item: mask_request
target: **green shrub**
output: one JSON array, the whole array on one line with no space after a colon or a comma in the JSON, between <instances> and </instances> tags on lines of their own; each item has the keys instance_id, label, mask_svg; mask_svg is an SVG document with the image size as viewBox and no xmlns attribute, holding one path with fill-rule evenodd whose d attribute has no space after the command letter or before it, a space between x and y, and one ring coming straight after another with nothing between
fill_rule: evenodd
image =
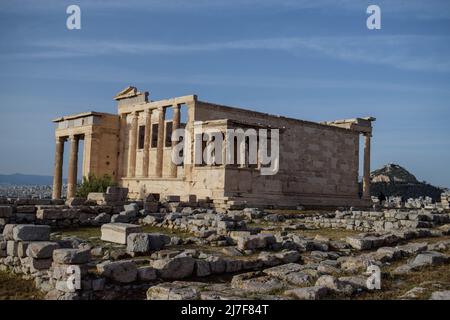
<instances>
[{"instance_id":1,"label":"green shrub","mask_svg":"<svg viewBox=\"0 0 450 320\"><path fill-rule=\"evenodd\" d=\"M106 192L107 187L112 186L118 185L113 181L112 177L108 175L104 175L103 177L97 177L91 174L87 177L83 177L83 183L77 187L76 197L86 198L89 193L94 192Z\"/></svg>"}]
</instances>

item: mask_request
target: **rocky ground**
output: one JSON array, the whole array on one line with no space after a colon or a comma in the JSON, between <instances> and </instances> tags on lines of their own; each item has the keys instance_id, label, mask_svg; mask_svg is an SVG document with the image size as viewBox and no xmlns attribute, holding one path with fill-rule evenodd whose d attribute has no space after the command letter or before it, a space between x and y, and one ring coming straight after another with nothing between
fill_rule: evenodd
<instances>
[{"instance_id":1,"label":"rocky ground","mask_svg":"<svg viewBox=\"0 0 450 320\"><path fill-rule=\"evenodd\" d=\"M450 216L448 211L406 210L376 210L368 211L354 210L322 211L308 210L260 210L252 208L222 211L168 202L149 207L140 203L132 203L124 206L122 211L114 216L101 213L92 217L94 223L83 226L60 228L54 222L46 235L46 225L30 224L31 229L21 224L5 224L1 241L0 268L7 273L33 280L41 295L24 293L23 298L70 299L312 299L450 299ZM82 289L73 292L66 287L66 277L60 269L71 265L80 266L83 271ZM381 290L368 290L366 283L369 276L366 271L371 264L381 268ZM7 282L2 275L0 288ZM20 286L15 295L22 296Z\"/></svg>"}]
</instances>

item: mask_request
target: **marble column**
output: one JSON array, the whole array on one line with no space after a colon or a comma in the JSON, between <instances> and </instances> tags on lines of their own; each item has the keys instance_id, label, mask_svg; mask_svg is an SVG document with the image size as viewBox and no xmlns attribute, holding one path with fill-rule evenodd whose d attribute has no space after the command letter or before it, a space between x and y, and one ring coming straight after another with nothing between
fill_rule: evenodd
<instances>
[{"instance_id":1,"label":"marble column","mask_svg":"<svg viewBox=\"0 0 450 320\"><path fill-rule=\"evenodd\" d=\"M371 137L371 133L367 133L363 135L365 140L364 143L364 157L363 188L363 198L370 198L370 157Z\"/></svg>"},{"instance_id":2,"label":"marble column","mask_svg":"<svg viewBox=\"0 0 450 320\"><path fill-rule=\"evenodd\" d=\"M62 186L62 172L63 164L64 144L65 138L59 137L56 138L55 156L54 171L53 184L52 195L52 199L59 199L61 198Z\"/></svg>"},{"instance_id":3,"label":"marble column","mask_svg":"<svg viewBox=\"0 0 450 320\"><path fill-rule=\"evenodd\" d=\"M76 188L77 184L77 180L78 158L78 149L79 137L75 135L71 135L73 136L70 136L70 150L68 170L68 174L67 195L67 199L74 197L75 197Z\"/></svg>"},{"instance_id":4,"label":"marble column","mask_svg":"<svg viewBox=\"0 0 450 320\"><path fill-rule=\"evenodd\" d=\"M124 149L125 151L125 141L127 124L126 119L126 114L122 114L121 113L119 123L120 121L119 131L120 129L119 140L119 153L117 169L117 178L118 180L125 176L126 172L124 168L125 158Z\"/></svg>"},{"instance_id":5,"label":"marble column","mask_svg":"<svg viewBox=\"0 0 450 320\"><path fill-rule=\"evenodd\" d=\"M143 160L143 177L148 177L149 175L149 157L151 134L151 122L152 110L150 109L146 109L145 112L145 135L144 139Z\"/></svg>"},{"instance_id":6,"label":"marble column","mask_svg":"<svg viewBox=\"0 0 450 320\"><path fill-rule=\"evenodd\" d=\"M180 111L181 105L177 104L172 107L173 111L172 131L173 133L174 131L180 128ZM177 176L177 170L178 166L171 159L171 177L176 178ZM172 150L174 149L175 145L178 141L176 141L172 140Z\"/></svg>"},{"instance_id":7,"label":"marble column","mask_svg":"<svg viewBox=\"0 0 450 320\"><path fill-rule=\"evenodd\" d=\"M126 175L130 178L135 178L136 168L136 161L137 143L138 121L138 116L137 112L134 112L130 115L132 116L132 120L130 132L129 137L129 146L128 167L128 175Z\"/></svg>"},{"instance_id":8,"label":"marble column","mask_svg":"<svg viewBox=\"0 0 450 320\"><path fill-rule=\"evenodd\" d=\"M155 172L155 176L158 177L162 177L163 165L164 140L164 135L165 113L165 109L164 107L160 107L159 109L158 107L158 132L156 161Z\"/></svg>"},{"instance_id":9,"label":"marble column","mask_svg":"<svg viewBox=\"0 0 450 320\"><path fill-rule=\"evenodd\" d=\"M239 163L238 163L240 168L244 168L247 167L246 163L247 159L246 154L247 150L246 145L246 136L244 135L242 142L239 143L236 147L239 153ZM239 139L236 140L239 141Z\"/></svg>"}]
</instances>

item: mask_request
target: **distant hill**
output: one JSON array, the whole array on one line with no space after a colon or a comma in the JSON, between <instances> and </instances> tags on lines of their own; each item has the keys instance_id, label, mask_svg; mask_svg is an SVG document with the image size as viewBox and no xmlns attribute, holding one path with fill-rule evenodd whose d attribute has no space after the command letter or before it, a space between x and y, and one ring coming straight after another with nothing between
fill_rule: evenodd
<instances>
[{"instance_id":1,"label":"distant hill","mask_svg":"<svg viewBox=\"0 0 450 320\"><path fill-rule=\"evenodd\" d=\"M0 184L21 185L52 185L53 181L53 176L33 175L32 175L16 173L14 174L0 174Z\"/></svg>"},{"instance_id":2,"label":"distant hill","mask_svg":"<svg viewBox=\"0 0 450 320\"><path fill-rule=\"evenodd\" d=\"M381 193L387 196L402 196L406 198L415 198L429 196L435 201L440 201L440 196L446 189L434 186L425 182L419 182L414 175L399 165L395 164L386 164L383 168L376 170L371 173L371 196L377 196Z\"/></svg>"}]
</instances>

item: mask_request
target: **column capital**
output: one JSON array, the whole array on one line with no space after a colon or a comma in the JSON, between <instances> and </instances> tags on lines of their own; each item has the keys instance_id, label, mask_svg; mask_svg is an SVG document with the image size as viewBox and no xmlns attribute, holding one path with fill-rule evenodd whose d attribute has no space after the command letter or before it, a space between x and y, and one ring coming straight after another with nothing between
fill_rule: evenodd
<instances>
[{"instance_id":1,"label":"column capital","mask_svg":"<svg viewBox=\"0 0 450 320\"><path fill-rule=\"evenodd\" d=\"M73 134L69 136L70 141L78 141L80 139L79 135L77 135Z\"/></svg>"},{"instance_id":2,"label":"column capital","mask_svg":"<svg viewBox=\"0 0 450 320\"><path fill-rule=\"evenodd\" d=\"M150 116L151 115L153 110L149 108L147 109L145 109L144 112L146 116Z\"/></svg>"}]
</instances>

